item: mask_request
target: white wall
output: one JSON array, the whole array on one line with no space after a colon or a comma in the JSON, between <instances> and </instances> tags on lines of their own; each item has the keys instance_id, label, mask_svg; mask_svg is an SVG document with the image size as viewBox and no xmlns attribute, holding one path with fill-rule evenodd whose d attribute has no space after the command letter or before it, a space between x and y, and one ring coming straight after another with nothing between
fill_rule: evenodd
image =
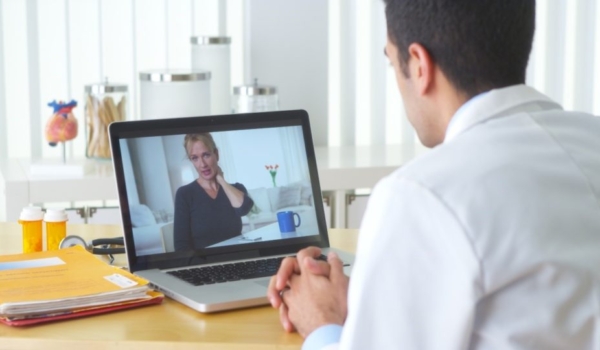
<instances>
[{"instance_id":1,"label":"white wall","mask_svg":"<svg viewBox=\"0 0 600 350\"><path fill-rule=\"evenodd\" d=\"M173 212L173 193L170 186L169 173L162 140L161 137L134 138L128 142L137 188L138 195L140 203L145 204L153 210L165 210L168 212Z\"/></svg>"},{"instance_id":2,"label":"white wall","mask_svg":"<svg viewBox=\"0 0 600 350\"><path fill-rule=\"evenodd\" d=\"M189 182L183 175L190 172L190 161L188 160L184 151L183 142L183 136L177 135L173 136L162 137L162 141L165 159L167 166L167 170L172 197L164 199L173 201L174 199L176 191L180 186Z\"/></svg>"},{"instance_id":3,"label":"white wall","mask_svg":"<svg viewBox=\"0 0 600 350\"><path fill-rule=\"evenodd\" d=\"M121 151L123 164L123 168L124 176L126 184L135 184L135 175L134 171L130 152L128 144L125 140L121 140ZM140 204L137 186L127 186L127 193L128 201L130 205L136 204Z\"/></svg>"},{"instance_id":4,"label":"white wall","mask_svg":"<svg viewBox=\"0 0 600 350\"><path fill-rule=\"evenodd\" d=\"M264 0L251 0L250 5L250 70L251 78L258 78L259 83L277 86L281 109L305 109L310 117L315 145L324 146L328 144L327 116L328 108L328 2L321 0L284 1Z\"/></svg>"},{"instance_id":5,"label":"white wall","mask_svg":"<svg viewBox=\"0 0 600 350\"><path fill-rule=\"evenodd\" d=\"M138 116L138 71L153 68L185 68L190 66L190 35L215 35L223 31L232 37L232 85L244 83L256 75L265 83L280 85L282 108L306 107L310 112L316 143L329 145L416 142L413 130L403 117L404 113L393 75L382 54L385 31L382 0L67 0L0 0L0 157L60 157L60 149L47 146L43 140L43 126L51 111L45 104L53 99L82 100L84 85L99 82L106 76L112 81L128 84L131 102L130 119ZM527 79L528 83L570 108L600 114L600 65L595 64L600 58L600 0L538 0L536 34ZM70 156L84 156L83 108L80 104L74 111L80 119L80 136L68 146ZM220 16L219 8L227 8L226 16ZM310 67L311 72L297 76ZM296 50L300 54L293 60Z\"/></svg>"},{"instance_id":6,"label":"white wall","mask_svg":"<svg viewBox=\"0 0 600 350\"><path fill-rule=\"evenodd\" d=\"M286 152L287 148L292 146L286 146L280 128L273 128L269 129L249 130L232 132L229 138L231 157L235 164L237 173L233 180L241 182L249 189L263 187L273 187L271 176L265 165L278 165L276 180L277 186L284 186L290 183L308 180L308 173L298 173L296 165L303 164L307 169L306 153L303 144L296 147L290 152ZM301 135L301 127L287 127L296 133ZM221 153L221 157L225 157L225 154Z\"/></svg>"}]
</instances>

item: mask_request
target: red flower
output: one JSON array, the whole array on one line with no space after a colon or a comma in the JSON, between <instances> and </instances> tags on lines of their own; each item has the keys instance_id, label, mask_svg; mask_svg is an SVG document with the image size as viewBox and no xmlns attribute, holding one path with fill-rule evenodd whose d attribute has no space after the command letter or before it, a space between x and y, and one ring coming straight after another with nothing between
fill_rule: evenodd
<instances>
[{"instance_id":1,"label":"red flower","mask_svg":"<svg viewBox=\"0 0 600 350\"><path fill-rule=\"evenodd\" d=\"M270 172L276 172L279 167L279 165L277 164L273 165L265 165L266 170L268 170Z\"/></svg>"}]
</instances>

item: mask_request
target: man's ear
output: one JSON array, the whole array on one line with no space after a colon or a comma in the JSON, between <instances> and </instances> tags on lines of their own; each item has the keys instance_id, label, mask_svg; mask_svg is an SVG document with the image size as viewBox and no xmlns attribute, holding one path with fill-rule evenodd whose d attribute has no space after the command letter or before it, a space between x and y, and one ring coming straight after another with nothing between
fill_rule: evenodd
<instances>
[{"instance_id":1,"label":"man's ear","mask_svg":"<svg viewBox=\"0 0 600 350\"><path fill-rule=\"evenodd\" d=\"M434 81L434 62L430 54L425 47L418 43L413 43L408 47L409 57L408 63L410 76L415 84L416 90L419 95L424 95L431 89Z\"/></svg>"}]
</instances>

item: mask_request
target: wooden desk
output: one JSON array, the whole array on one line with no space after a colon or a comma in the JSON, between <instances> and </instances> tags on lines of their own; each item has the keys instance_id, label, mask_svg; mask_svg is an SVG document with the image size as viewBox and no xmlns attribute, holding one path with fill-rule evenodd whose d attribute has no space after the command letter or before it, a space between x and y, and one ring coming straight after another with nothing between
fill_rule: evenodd
<instances>
[{"instance_id":1,"label":"wooden desk","mask_svg":"<svg viewBox=\"0 0 600 350\"><path fill-rule=\"evenodd\" d=\"M0 349L142 349L146 350L161 349L299 349L303 339L297 334L289 334L284 332L279 323L278 312L268 306L211 314L202 314L166 297L162 304L83 318L58 322L23 328L16 328L0 325ZM0 223L0 254L21 253L21 226L13 223ZM116 237L121 235L121 227L110 225L68 225L68 234L81 236L88 240L103 237ZM330 234L331 246L354 253L356 245L357 230L331 229ZM125 264L124 255L119 255L115 263Z\"/></svg>"}]
</instances>

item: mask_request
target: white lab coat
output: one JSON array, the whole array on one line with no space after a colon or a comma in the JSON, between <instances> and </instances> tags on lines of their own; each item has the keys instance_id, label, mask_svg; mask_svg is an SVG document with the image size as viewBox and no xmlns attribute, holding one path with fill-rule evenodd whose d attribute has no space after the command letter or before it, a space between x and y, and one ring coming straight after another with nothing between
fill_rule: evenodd
<instances>
[{"instance_id":1,"label":"white lab coat","mask_svg":"<svg viewBox=\"0 0 600 350\"><path fill-rule=\"evenodd\" d=\"M520 85L489 92L460 109L451 121L444 143L380 181L372 193L361 228L349 292L349 315L343 330L340 348L349 349L600 349L600 119L580 113L565 112L555 103L529 87Z\"/></svg>"}]
</instances>

